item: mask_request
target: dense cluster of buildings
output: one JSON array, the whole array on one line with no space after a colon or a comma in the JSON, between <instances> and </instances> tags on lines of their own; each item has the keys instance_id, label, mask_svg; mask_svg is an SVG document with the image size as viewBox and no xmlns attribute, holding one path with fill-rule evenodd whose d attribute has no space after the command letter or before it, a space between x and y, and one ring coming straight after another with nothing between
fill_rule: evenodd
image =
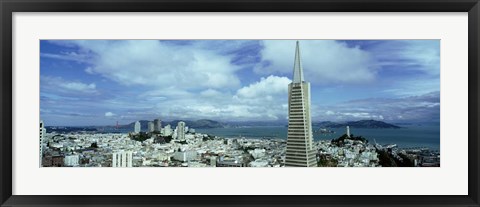
<instances>
[{"instance_id":1,"label":"dense cluster of buildings","mask_svg":"<svg viewBox=\"0 0 480 207\"><path fill-rule=\"evenodd\" d=\"M404 148L397 148L397 146L393 144L393 145L380 146L376 145L377 151L381 154L385 154L389 155L394 162L394 166L409 167L440 167L440 151L431 150L427 148L422 147ZM386 166L392 166L387 164L383 164Z\"/></svg>"},{"instance_id":2,"label":"dense cluster of buildings","mask_svg":"<svg viewBox=\"0 0 480 207\"><path fill-rule=\"evenodd\" d=\"M51 133L44 133L41 145L44 149L42 155L42 166L47 167L53 166L92 167L150 167L173 166L208 167L265 167L272 166L281 167L283 163L286 142L282 140L272 140L237 138L239 139L225 139L194 132L186 126L184 122L180 122L172 134L164 134L173 138L167 143L162 135L151 133L146 134L151 137L143 141L138 141L131 138L136 132L130 134L75 132L65 134ZM135 125L134 130L139 129Z\"/></svg>"},{"instance_id":3,"label":"dense cluster of buildings","mask_svg":"<svg viewBox=\"0 0 480 207\"><path fill-rule=\"evenodd\" d=\"M151 132L146 134L151 137L142 141L131 139L134 133L109 133L75 132L59 134L54 132L46 133L44 128L41 132L42 166L47 167L55 166L88 167L165 167L169 166L184 167L281 167L286 166L286 159L287 141L283 139L266 139L226 138L214 137L206 134L191 132L186 125L181 131L177 126L170 135L172 139L167 143L162 136ZM311 143L314 152L315 166L348 167L380 167L379 159L375 146L361 141L346 139L343 145L339 146L331 141L323 140ZM405 150L411 156L413 151L417 152L419 157L424 157L424 163L437 158L433 156L421 156L421 152L414 149L399 150L402 154ZM178 126L184 127L183 123ZM178 134L186 131L183 135Z\"/></svg>"},{"instance_id":4,"label":"dense cluster of buildings","mask_svg":"<svg viewBox=\"0 0 480 207\"><path fill-rule=\"evenodd\" d=\"M380 167L379 162L378 155L374 146L369 144L362 141L357 140L345 139L345 144L341 146L336 145L330 141L323 140L318 142L317 144L319 161L327 161L325 162L320 162L320 166L339 167Z\"/></svg>"},{"instance_id":5,"label":"dense cluster of buildings","mask_svg":"<svg viewBox=\"0 0 480 207\"><path fill-rule=\"evenodd\" d=\"M158 129L151 133L145 133L150 137L142 142L131 138L138 133L98 133L81 131L68 133L46 132L42 122L40 132L41 166L46 167L56 166L85 167L165 167L169 166L186 167L279 167L288 166L286 162L288 142L283 139L222 138L195 132L183 123L179 123L170 133L165 133L164 127L160 129L161 134L155 133ZM384 146L369 144L364 141L346 138L341 145L330 140L323 140L312 142L312 146L315 166L334 167L381 167L379 152L386 151L395 159L411 159L415 166L439 166L440 159L439 154L426 149L398 149L393 145ZM163 135L172 137L168 143Z\"/></svg>"}]
</instances>

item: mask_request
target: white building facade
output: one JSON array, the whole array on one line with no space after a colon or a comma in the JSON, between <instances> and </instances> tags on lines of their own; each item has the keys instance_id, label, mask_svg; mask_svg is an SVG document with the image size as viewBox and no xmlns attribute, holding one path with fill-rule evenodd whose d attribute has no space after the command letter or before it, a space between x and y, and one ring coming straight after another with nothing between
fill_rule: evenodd
<instances>
[{"instance_id":1,"label":"white building facade","mask_svg":"<svg viewBox=\"0 0 480 207\"><path fill-rule=\"evenodd\" d=\"M165 126L162 130L163 133L161 134L164 136L168 136L172 135L172 129L170 125L169 124Z\"/></svg>"},{"instance_id":2,"label":"white building facade","mask_svg":"<svg viewBox=\"0 0 480 207\"><path fill-rule=\"evenodd\" d=\"M186 127L185 122L181 121L179 123L178 121L177 130L177 137L175 137L179 140L185 140L185 129Z\"/></svg>"},{"instance_id":3,"label":"white building facade","mask_svg":"<svg viewBox=\"0 0 480 207\"><path fill-rule=\"evenodd\" d=\"M44 137L46 133L46 131L43 120L40 121L39 139L39 160L40 158L39 166L42 167L43 156L44 146Z\"/></svg>"},{"instance_id":4,"label":"white building facade","mask_svg":"<svg viewBox=\"0 0 480 207\"><path fill-rule=\"evenodd\" d=\"M154 122L148 122L148 132L153 132L154 130Z\"/></svg>"},{"instance_id":5,"label":"white building facade","mask_svg":"<svg viewBox=\"0 0 480 207\"><path fill-rule=\"evenodd\" d=\"M129 151L127 152L123 151L121 151L112 154L112 167L132 167L133 163L132 161L133 157L133 153Z\"/></svg>"},{"instance_id":6,"label":"white building facade","mask_svg":"<svg viewBox=\"0 0 480 207\"><path fill-rule=\"evenodd\" d=\"M134 132L136 133L140 133L141 129L141 125L139 121L136 121L134 127Z\"/></svg>"},{"instance_id":7,"label":"white building facade","mask_svg":"<svg viewBox=\"0 0 480 207\"><path fill-rule=\"evenodd\" d=\"M301 62L299 42L297 40L296 47L296 51L295 55L293 81L288 86L288 102L289 114L288 127L287 144L285 166L290 167L312 167L317 166L315 151L313 147L313 140L310 107L311 106L310 99L310 84L304 80L303 74L303 70Z\"/></svg>"},{"instance_id":8,"label":"white building facade","mask_svg":"<svg viewBox=\"0 0 480 207\"><path fill-rule=\"evenodd\" d=\"M197 152L193 151L183 151L181 152L175 152L173 157L174 159L182 162L186 162L197 159Z\"/></svg>"},{"instance_id":9,"label":"white building facade","mask_svg":"<svg viewBox=\"0 0 480 207\"><path fill-rule=\"evenodd\" d=\"M64 160L64 164L65 166L69 166L74 167L79 165L79 155L67 155L69 156L65 156Z\"/></svg>"}]
</instances>

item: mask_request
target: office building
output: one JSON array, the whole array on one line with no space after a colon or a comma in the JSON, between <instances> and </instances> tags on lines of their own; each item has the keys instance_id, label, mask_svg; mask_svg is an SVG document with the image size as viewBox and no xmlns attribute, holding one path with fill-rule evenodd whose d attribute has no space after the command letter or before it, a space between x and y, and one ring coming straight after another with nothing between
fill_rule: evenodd
<instances>
[{"instance_id":1,"label":"office building","mask_svg":"<svg viewBox=\"0 0 480 207\"><path fill-rule=\"evenodd\" d=\"M141 125L139 121L136 121L134 127L134 132L136 133L140 133L141 131Z\"/></svg>"},{"instance_id":2,"label":"office building","mask_svg":"<svg viewBox=\"0 0 480 207\"><path fill-rule=\"evenodd\" d=\"M304 80L303 71L301 60L299 43L297 40L294 63L293 80L288 86L288 103L289 113L287 143L285 166L290 167L312 167L317 166L315 152L313 145L312 127L311 123L310 104L310 84Z\"/></svg>"},{"instance_id":3,"label":"office building","mask_svg":"<svg viewBox=\"0 0 480 207\"><path fill-rule=\"evenodd\" d=\"M43 154L44 148L44 137L46 133L46 131L43 120L40 121L39 138L39 164L41 168L42 166Z\"/></svg>"},{"instance_id":4,"label":"office building","mask_svg":"<svg viewBox=\"0 0 480 207\"><path fill-rule=\"evenodd\" d=\"M133 153L129 151L128 152L122 151L111 154L113 155L112 156L112 167L132 167L132 165Z\"/></svg>"},{"instance_id":5,"label":"office building","mask_svg":"<svg viewBox=\"0 0 480 207\"><path fill-rule=\"evenodd\" d=\"M179 123L178 121L177 128L177 139L180 140L185 140L185 122L181 121Z\"/></svg>"},{"instance_id":6,"label":"office building","mask_svg":"<svg viewBox=\"0 0 480 207\"><path fill-rule=\"evenodd\" d=\"M148 122L148 132L153 132L154 130L154 122Z\"/></svg>"},{"instance_id":7,"label":"office building","mask_svg":"<svg viewBox=\"0 0 480 207\"><path fill-rule=\"evenodd\" d=\"M163 131L162 135L165 136L171 136L172 134L172 129L170 125L169 124L165 126L162 130Z\"/></svg>"},{"instance_id":8,"label":"office building","mask_svg":"<svg viewBox=\"0 0 480 207\"><path fill-rule=\"evenodd\" d=\"M154 122L154 131L161 132L162 127L161 122L161 120L159 119L155 119Z\"/></svg>"}]
</instances>

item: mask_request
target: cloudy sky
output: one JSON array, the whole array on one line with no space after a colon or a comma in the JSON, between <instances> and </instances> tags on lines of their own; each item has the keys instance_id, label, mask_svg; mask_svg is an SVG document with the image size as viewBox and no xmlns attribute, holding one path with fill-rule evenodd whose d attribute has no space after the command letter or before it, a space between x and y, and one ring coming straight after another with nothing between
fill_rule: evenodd
<instances>
[{"instance_id":1,"label":"cloudy sky","mask_svg":"<svg viewBox=\"0 0 480 207\"><path fill-rule=\"evenodd\" d=\"M84 125L113 125L118 121L121 125L137 120L151 120L158 117L164 120L182 119L193 120L205 118L221 121L285 121L287 117L287 87L292 80L295 40L198 40L194 41L120 40L83 40L69 41L65 40L49 41L42 40L40 60L40 117L49 125L79 126ZM439 122L440 112L440 42L436 40L392 40L370 41L300 40L305 79L311 83L312 115L314 121L343 121L367 119L382 120L388 122Z\"/></svg>"}]
</instances>

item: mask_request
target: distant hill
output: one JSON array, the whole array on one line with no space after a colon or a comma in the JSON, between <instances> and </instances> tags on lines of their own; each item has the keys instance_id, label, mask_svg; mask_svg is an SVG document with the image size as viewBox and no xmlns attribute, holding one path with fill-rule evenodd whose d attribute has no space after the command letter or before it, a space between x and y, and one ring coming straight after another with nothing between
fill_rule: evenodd
<instances>
[{"instance_id":1,"label":"distant hill","mask_svg":"<svg viewBox=\"0 0 480 207\"><path fill-rule=\"evenodd\" d=\"M287 121L228 121L230 122L226 122L226 127L230 127L234 128L239 127L255 127L262 126L260 127L271 126L284 126L289 122Z\"/></svg>"},{"instance_id":2,"label":"distant hill","mask_svg":"<svg viewBox=\"0 0 480 207\"><path fill-rule=\"evenodd\" d=\"M119 125L120 130L121 129L124 129L129 128L127 129L132 129L132 131L133 131L135 123L136 122L132 122L132 123L125 125ZM147 120L141 120L138 122L140 122L142 130L144 130L148 128L148 122L151 122Z\"/></svg>"},{"instance_id":3,"label":"distant hill","mask_svg":"<svg viewBox=\"0 0 480 207\"><path fill-rule=\"evenodd\" d=\"M313 123L312 125L316 127L327 128L339 128L348 126L356 128L401 128L401 127L381 121L371 120L360 120L358 121L351 121L339 123L328 121Z\"/></svg>"},{"instance_id":4,"label":"distant hill","mask_svg":"<svg viewBox=\"0 0 480 207\"><path fill-rule=\"evenodd\" d=\"M176 120L168 122L162 121L162 127L164 127L169 124L170 124L172 128L175 128L180 121L184 121L188 127L196 129L203 128L221 128L225 127L225 124L216 121L205 119L202 119L194 121L188 120ZM142 130L144 130L148 128L148 120L142 120L138 121L140 122ZM132 123L125 125L120 126L119 128L126 128L133 129L134 127L135 122L132 122Z\"/></svg>"},{"instance_id":5,"label":"distant hill","mask_svg":"<svg viewBox=\"0 0 480 207\"><path fill-rule=\"evenodd\" d=\"M50 132L62 133L66 133L80 131L92 132L97 131L97 129L93 127L81 127L59 126L46 126L45 128L47 132L52 133Z\"/></svg>"},{"instance_id":6,"label":"distant hill","mask_svg":"<svg viewBox=\"0 0 480 207\"><path fill-rule=\"evenodd\" d=\"M170 122L166 122L164 125L162 122L163 127L164 126L169 123L172 127L177 126L179 121L184 121L188 127L196 129L201 128L222 128L226 126L225 124L217 121L205 119L202 119L194 121L186 120L175 120Z\"/></svg>"}]
</instances>

